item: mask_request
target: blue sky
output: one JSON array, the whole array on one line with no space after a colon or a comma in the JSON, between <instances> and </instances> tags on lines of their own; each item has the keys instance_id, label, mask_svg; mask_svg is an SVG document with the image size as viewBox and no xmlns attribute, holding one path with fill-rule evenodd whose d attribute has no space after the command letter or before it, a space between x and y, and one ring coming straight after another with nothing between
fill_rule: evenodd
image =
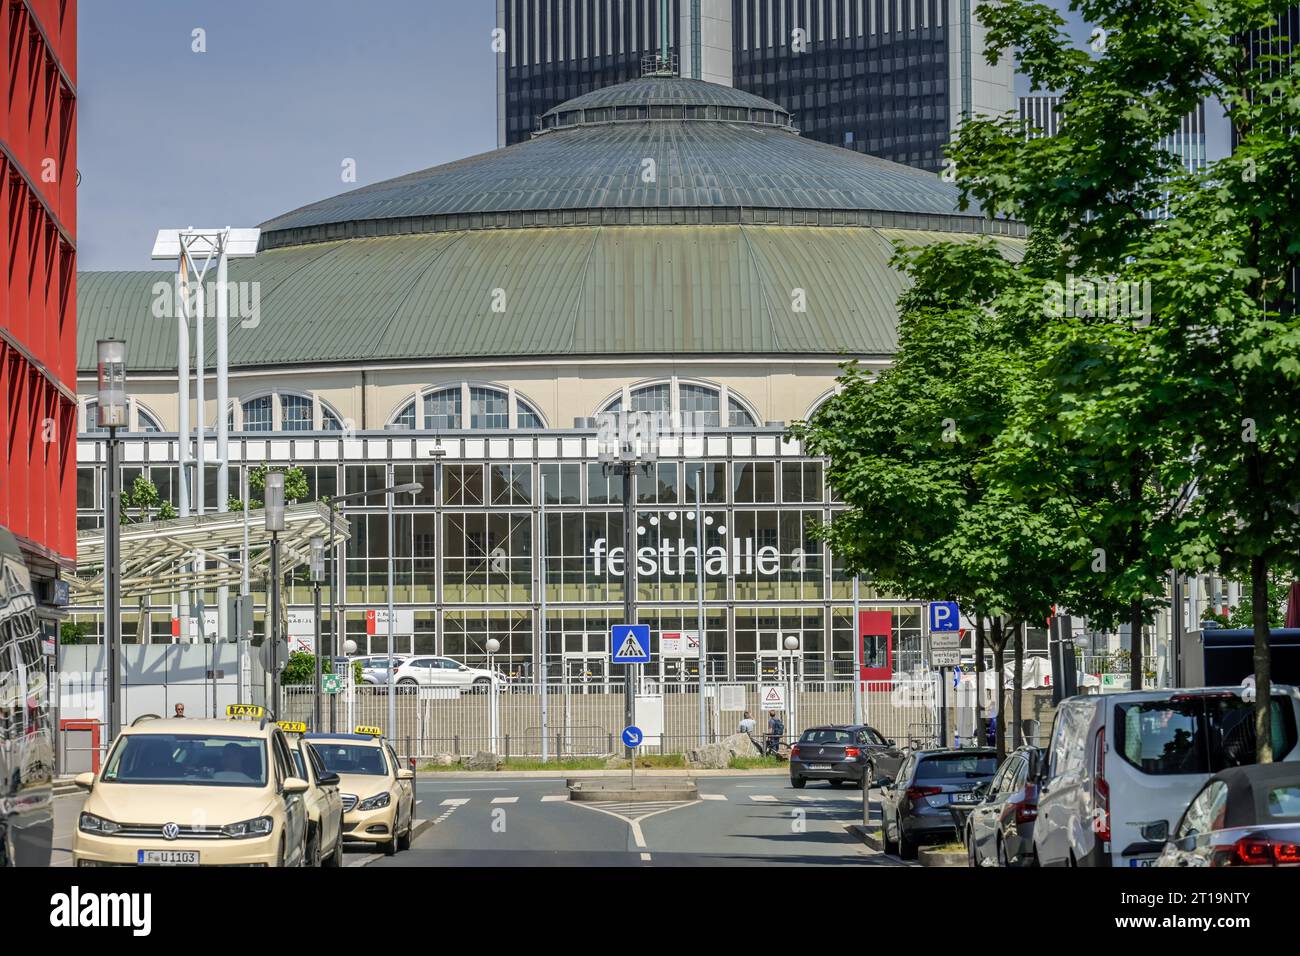
<instances>
[{"instance_id":1,"label":"blue sky","mask_svg":"<svg viewBox=\"0 0 1300 956\"><path fill-rule=\"evenodd\" d=\"M191 226L252 226L290 209L363 185L492 149L496 145L495 61L490 46L496 4L490 0L81 0L79 7L79 267L84 270L160 268L148 258L157 228ZM357 183L345 183L340 176L344 159L356 160ZM193 52L195 29L205 30L206 53ZM1071 15L1072 36L1086 42L1088 30Z\"/></svg>"}]
</instances>

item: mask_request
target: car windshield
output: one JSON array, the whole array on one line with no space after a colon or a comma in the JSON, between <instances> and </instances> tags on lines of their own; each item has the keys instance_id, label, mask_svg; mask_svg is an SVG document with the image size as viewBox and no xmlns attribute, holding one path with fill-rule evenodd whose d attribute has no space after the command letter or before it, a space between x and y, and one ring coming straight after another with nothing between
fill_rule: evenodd
<instances>
[{"instance_id":1,"label":"car windshield","mask_svg":"<svg viewBox=\"0 0 1300 956\"><path fill-rule=\"evenodd\" d=\"M124 736L109 758L100 780L111 783L193 785L260 787L266 785L265 741L259 738L177 734L135 734Z\"/></svg>"},{"instance_id":2,"label":"car windshield","mask_svg":"<svg viewBox=\"0 0 1300 956\"><path fill-rule=\"evenodd\" d=\"M834 729L812 729L806 731L799 742L810 744L848 744L851 740L851 735L849 731Z\"/></svg>"},{"instance_id":3,"label":"car windshield","mask_svg":"<svg viewBox=\"0 0 1300 956\"><path fill-rule=\"evenodd\" d=\"M995 774L998 764L996 755L941 754L924 758L918 763L915 775L915 780L960 779L977 779L990 778Z\"/></svg>"},{"instance_id":4,"label":"car windshield","mask_svg":"<svg viewBox=\"0 0 1300 956\"><path fill-rule=\"evenodd\" d=\"M1117 741L1122 758L1142 772L1153 775L1208 774L1230 767L1254 764L1256 748L1252 706L1236 694L1224 696L1188 695L1150 701L1120 703L1116 705ZM1296 742L1296 729L1291 701L1279 696L1272 699L1272 737L1275 756L1280 759L1290 751Z\"/></svg>"},{"instance_id":5,"label":"car windshield","mask_svg":"<svg viewBox=\"0 0 1300 956\"><path fill-rule=\"evenodd\" d=\"M341 774L371 775L382 776L387 774L387 767L382 750L375 746L340 743L318 743L313 745L327 772Z\"/></svg>"}]
</instances>

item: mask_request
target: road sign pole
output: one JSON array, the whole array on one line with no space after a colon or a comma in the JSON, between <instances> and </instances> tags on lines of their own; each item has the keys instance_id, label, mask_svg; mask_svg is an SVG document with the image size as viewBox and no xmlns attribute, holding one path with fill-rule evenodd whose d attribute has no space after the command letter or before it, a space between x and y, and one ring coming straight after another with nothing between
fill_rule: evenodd
<instances>
[{"instance_id":1,"label":"road sign pole","mask_svg":"<svg viewBox=\"0 0 1300 956\"><path fill-rule=\"evenodd\" d=\"M637 624L635 593L636 540L635 525L635 477L636 461L622 461L623 479L624 528L624 624L631 625ZM624 664L625 726L630 727L635 726L634 664ZM629 747L625 749L629 758L634 756L634 750Z\"/></svg>"}]
</instances>

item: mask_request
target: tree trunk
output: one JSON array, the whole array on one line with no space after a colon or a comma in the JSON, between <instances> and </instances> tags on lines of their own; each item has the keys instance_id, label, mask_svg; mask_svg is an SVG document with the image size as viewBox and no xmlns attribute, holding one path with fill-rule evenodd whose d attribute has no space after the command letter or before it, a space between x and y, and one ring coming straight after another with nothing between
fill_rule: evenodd
<instances>
[{"instance_id":1,"label":"tree trunk","mask_svg":"<svg viewBox=\"0 0 1300 956\"><path fill-rule=\"evenodd\" d=\"M983 699L982 695L983 687L984 661L985 627L984 618L981 613L976 615L975 654L975 672L976 694L975 717L975 733L976 743L981 746L986 743L986 734L984 724Z\"/></svg>"},{"instance_id":2,"label":"tree trunk","mask_svg":"<svg viewBox=\"0 0 1300 956\"><path fill-rule=\"evenodd\" d=\"M1006 756L1006 723L1004 707L1005 699L1004 674L1004 659L1005 639L1001 617L993 617L992 640L994 651L994 661L996 676L996 726L995 747L999 762Z\"/></svg>"},{"instance_id":3,"label":"tree trunk","mask_svg":"<svg viewBox=\"0 0 1300 956\"><path fill-rule=\"evenodd\" d=\"M1024 634L1025 622L1019 622L1014 626L1012 639L1014 643L1013 653L1014 669L1012 688L1012 723L1014 747L1021 747L1024 743L1022 729L1022 702L1021 698L1023 686Z\"/></svg>"},{"instance_id":4,"label":"tree trunk","mask_svg":"<svg viewBox=\"0 0 1300 956\"><path fill-rule=\"evenodd\" d=\"M1271 735L1271 655L1270 648L1268 568L1266 560L1261 556L1254 556L1251 561L1252 609L1254 640L1254 668L1256 700L1254 707L1256 742L1256 763L1261 764L1273 763L1273 752Z\"/></svg>"},{"instance_id":5,"label":"tree trunk","mask_svg":"<svg viewBox=\"0 0 1300 956\"><path fill-rule=\"evenodd\" d=\"M1136 691L1143 689L1144 681L1143 636L1144 617L1141 599L1135 599L1130 606L1130 627L1131 631L1130 644L1130 684L1131 690Z\"/></svg>"}]
</instances>

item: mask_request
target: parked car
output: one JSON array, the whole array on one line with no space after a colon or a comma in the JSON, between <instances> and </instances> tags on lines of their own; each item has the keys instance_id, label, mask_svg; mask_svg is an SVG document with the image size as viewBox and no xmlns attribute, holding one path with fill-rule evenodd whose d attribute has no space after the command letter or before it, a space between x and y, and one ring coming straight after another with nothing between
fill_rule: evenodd
<instances>
[{"instance_id":1,"label":"parked car","mask_svg":"<svg viewBox=\"0 0 1300 956\"><path fill-rule=\"evenodd\" d=\"M415 800L413 771L401 767L394 751L387 741L376 733L377 728L357 727L357 733L308 733L302 739L313 747L328 773L338 774L343 810L343 837L346 842L362 842L377 846L388 856L410 848L414 825Z\"/></svg>"},{"instance_id":2,"label":"parked car","mask_svg":"<svg viewBox=\"0 0 1300 956\"><path fill-rule=\"evenodd\" d=\"M418 656L406 660L394 671L394 683L399 687L432 686L450 686L486 689L494 680L500 685L506 682L506 678L499 672L470 667L447 657Z\"/></svg>"},{"instance_id":3,"label":"parked car","mask_svg":"<svg viewBox=\"0 0 1300 956\"><path fill-rule=\"evenodd\" d=\"M1300 866L1300 763L1285 762L1227 769L1214 775L1191 801L1154 865L1164 867Z\"/></svg>"},{"instance_id":4,"label":"parked car","mask_svg":"<svg viewBox=\"0 0 1300 956\"><path fill-rule=\"evenodd\" d=\"M326 770L320 757L309 742L299 737L289 737L289 743L298 776L310 784L306 796L308 823L306 858L308 865L335 868L342 866L342 824L343 812L339 776Z\"/></svg>"},{"instance_id":5,"label":"parked car","mask_svg":"<svg viewBox=\"0 0 1300 956\"><path fill-rule=\"evenodd\" d=\"M960 839L959 823L948 807L975 804L979 799L975 791L978 784L992 780L998 768L996 753L992 748L967 748L914 751L906 755L895 779L881 789L882 828L886 853L897 854L906 859L915 858L920 842L932 843Z\"/></svg>"},{"instance_id":6,"label":"parked car","mask_svg":"<svg viewBox=\"0 0 1300 956\"><path fill-rule=\"evenodd\" d=\"M362 665L361 683L367 685L386 685L388 681L389 656L384 654L355 657L350 660L360 661ZM410 659L410 655L402 654L393 654L394 670L404 662Z\"/></svg>"},{"instance_id":7,"label":"parked car","mask_svg":"<svg viewBox=\"0 0 1300 956\"><path fill-rule=\"evenodd\" d=\"M894 776L903 756L892 740L887 740L871 727L864 725L825 725L807 729L791 748L789 765L791 785L796 788L803 788L808 780L826 780L833 788L849 782L857 786L872 787L881 776Z\"/></svg>"},{"instance_id":8,"label":"parked car","mask_svg":"<svg viewBox=\"0 0 1300 956\"><path fill-rule=\"evenodd\" d=\"M1039 789L1038 814L1033 833L1035 853L1043 866L1150 866L1162 851L1171 826L1211 775L1225 769L1255 763L1253 705L1242 699L1242 687L1214 688L1154 690L1069 698L1058 708L1048 749L1046 770ZM1294 687L1274 685L1272 697L1274 755L1277 761L1298 761L1297 726L1300 721L1300 695Z\"/></svg>"},{"instance_id":9,"label":"parked car","mask_svg":"<svg viewBox=\"0 0 1300 956\"><path fill-rule=\"evenodd\" d=\"M975 791L984 798L973 807L967 818L965 840L970 867L995 866L1003 867L1036 865L1033 849L1032 833L1037 814L1037 785L1041 773L1043 750L1032 746L1021 746L1006 757L988 786L980 785Z\"/></svg>"}]
</instances>

